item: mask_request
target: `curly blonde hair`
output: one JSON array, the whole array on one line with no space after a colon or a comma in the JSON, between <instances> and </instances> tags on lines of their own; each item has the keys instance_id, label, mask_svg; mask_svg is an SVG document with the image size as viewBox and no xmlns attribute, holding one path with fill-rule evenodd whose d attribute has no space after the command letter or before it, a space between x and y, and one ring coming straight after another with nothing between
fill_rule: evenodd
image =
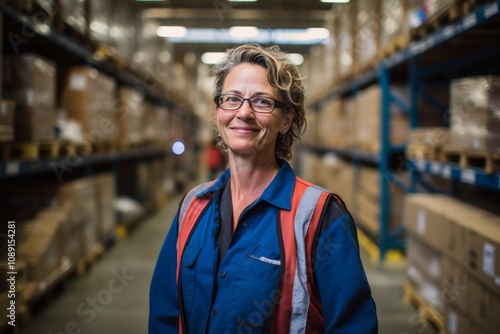
<instances>
[{"instance_id":1,"label":"curly blonde hair","mask_svg":"<svg viewBox=\"0 0 500 334\"><path fill-rule=\"evenodd\" d=\"M260 65L267 70L267 77L270 84L280 92L282 100L287 107L283 108L281 112L286 113L293 109L295 113L292 125L287 133L279 136L275 150L275 155L277 159L289 160L292 156L292 146L295 140L299 140L306 127L305 106L305 91L302 78L298 70L297 66L290 61L286 53L280 50L278 46L265 47L257 45L243 45L227 50L226 56L213 67L212 72L215 77L213 96L214 98L222 93L222 88L225 80L229 72L235 67L243 63L248 63ZM227 147L220 137L218 137L218 147L227 155Z\"/></svg>"}]
</instances>

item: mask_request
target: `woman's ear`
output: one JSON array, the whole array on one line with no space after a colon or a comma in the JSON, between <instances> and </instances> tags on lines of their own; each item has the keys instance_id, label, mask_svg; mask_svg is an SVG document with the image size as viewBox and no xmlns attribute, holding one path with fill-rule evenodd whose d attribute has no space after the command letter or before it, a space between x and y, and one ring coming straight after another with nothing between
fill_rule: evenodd
<instances>
[{"instance_id":1,"label":"woman's ear","mask_svg":"<svg viewBox=\"0 0 500 334\"><path fill-rule=\"evenodd\" d=\"M283 130L281 130L285 133L287 133L292 125L295 114L295 110L293 108L289 108L284 115L285 121L283 125Z\"/></svg>"}]
</instances>

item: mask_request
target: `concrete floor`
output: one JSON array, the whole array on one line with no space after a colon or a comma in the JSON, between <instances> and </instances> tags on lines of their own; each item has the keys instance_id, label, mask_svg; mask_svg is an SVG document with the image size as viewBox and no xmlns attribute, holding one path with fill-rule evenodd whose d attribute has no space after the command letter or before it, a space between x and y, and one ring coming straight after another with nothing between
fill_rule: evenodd
<instances>
[{"instance_id":1,"label":"concrete floor","mask_svg":"<svg viewBox=\"0 0 500 334\"><path fill-rule=\"evenodd\" d=\"M161 210L153 215L125 239L119 242L90 268L89 272L81 277L70 280L61 293L57 294L49 304L34 315L28 326L20 333L25 334L64 334L73 333L112 334L116 333L125 334L147 333L148 302L149 286L157 255L176 209L178 198L174 198ZM404 278L405 263L385 263L384 265L372 263L364 253L363 259L378 310L379 324L379 334L419 334L426 333L425 327L417 320L417 313L410 307L403 303L401 284ZM114 279L121 275L121 281Z\"/></svg>"}]
</instances>

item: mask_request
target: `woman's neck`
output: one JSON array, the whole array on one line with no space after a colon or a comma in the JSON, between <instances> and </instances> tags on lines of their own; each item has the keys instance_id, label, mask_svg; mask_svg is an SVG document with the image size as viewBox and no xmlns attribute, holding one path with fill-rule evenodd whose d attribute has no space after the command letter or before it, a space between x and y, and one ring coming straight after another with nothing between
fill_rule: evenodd
<instances>
[{"instance_id":1,"label":"woman's neck","mask_svg":"<svg viewBox=\"0 0 500 334\"><path fill-rule=\"evenodd\" d=\"M248 160L236 157L229 157L229 164L231 172L230 184L233 200L242 201L254 200L259 197L262 193L273 180L279 169L278 163L274 157L267 159L256 159Z\"/></svg>"}]
</instances>

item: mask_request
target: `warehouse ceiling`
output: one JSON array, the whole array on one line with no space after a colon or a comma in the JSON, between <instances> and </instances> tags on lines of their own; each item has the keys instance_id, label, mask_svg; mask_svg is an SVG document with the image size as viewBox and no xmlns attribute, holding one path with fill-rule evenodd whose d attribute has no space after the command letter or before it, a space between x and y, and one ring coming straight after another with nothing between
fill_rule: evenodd
<instances>
[{"instance_id":1,"label":"warehouse ceiling","mask_svg":"<svg viewBox=\"0 0 500 334\"><path fill-rule=\"evenodd\" d=\"M131 0L141 9L144 18L155 20L159 25L180 26L188 28L200 28L227 29L234 26L254 26L264 30L277 29L304 29L324 26L326 18L331 15L336 5L324 3L319 0L259 0L255 2L233 2L226 0L177 0L155 1L139 1ZM195 43L180 43L176 45L176 49L182 48L193 50L214 51L232 45L228 43L204 43L199 41ZM287 50L295 52L304 52L311 46L310 45L287 45Z\"/></svg>"}]
</instances>

